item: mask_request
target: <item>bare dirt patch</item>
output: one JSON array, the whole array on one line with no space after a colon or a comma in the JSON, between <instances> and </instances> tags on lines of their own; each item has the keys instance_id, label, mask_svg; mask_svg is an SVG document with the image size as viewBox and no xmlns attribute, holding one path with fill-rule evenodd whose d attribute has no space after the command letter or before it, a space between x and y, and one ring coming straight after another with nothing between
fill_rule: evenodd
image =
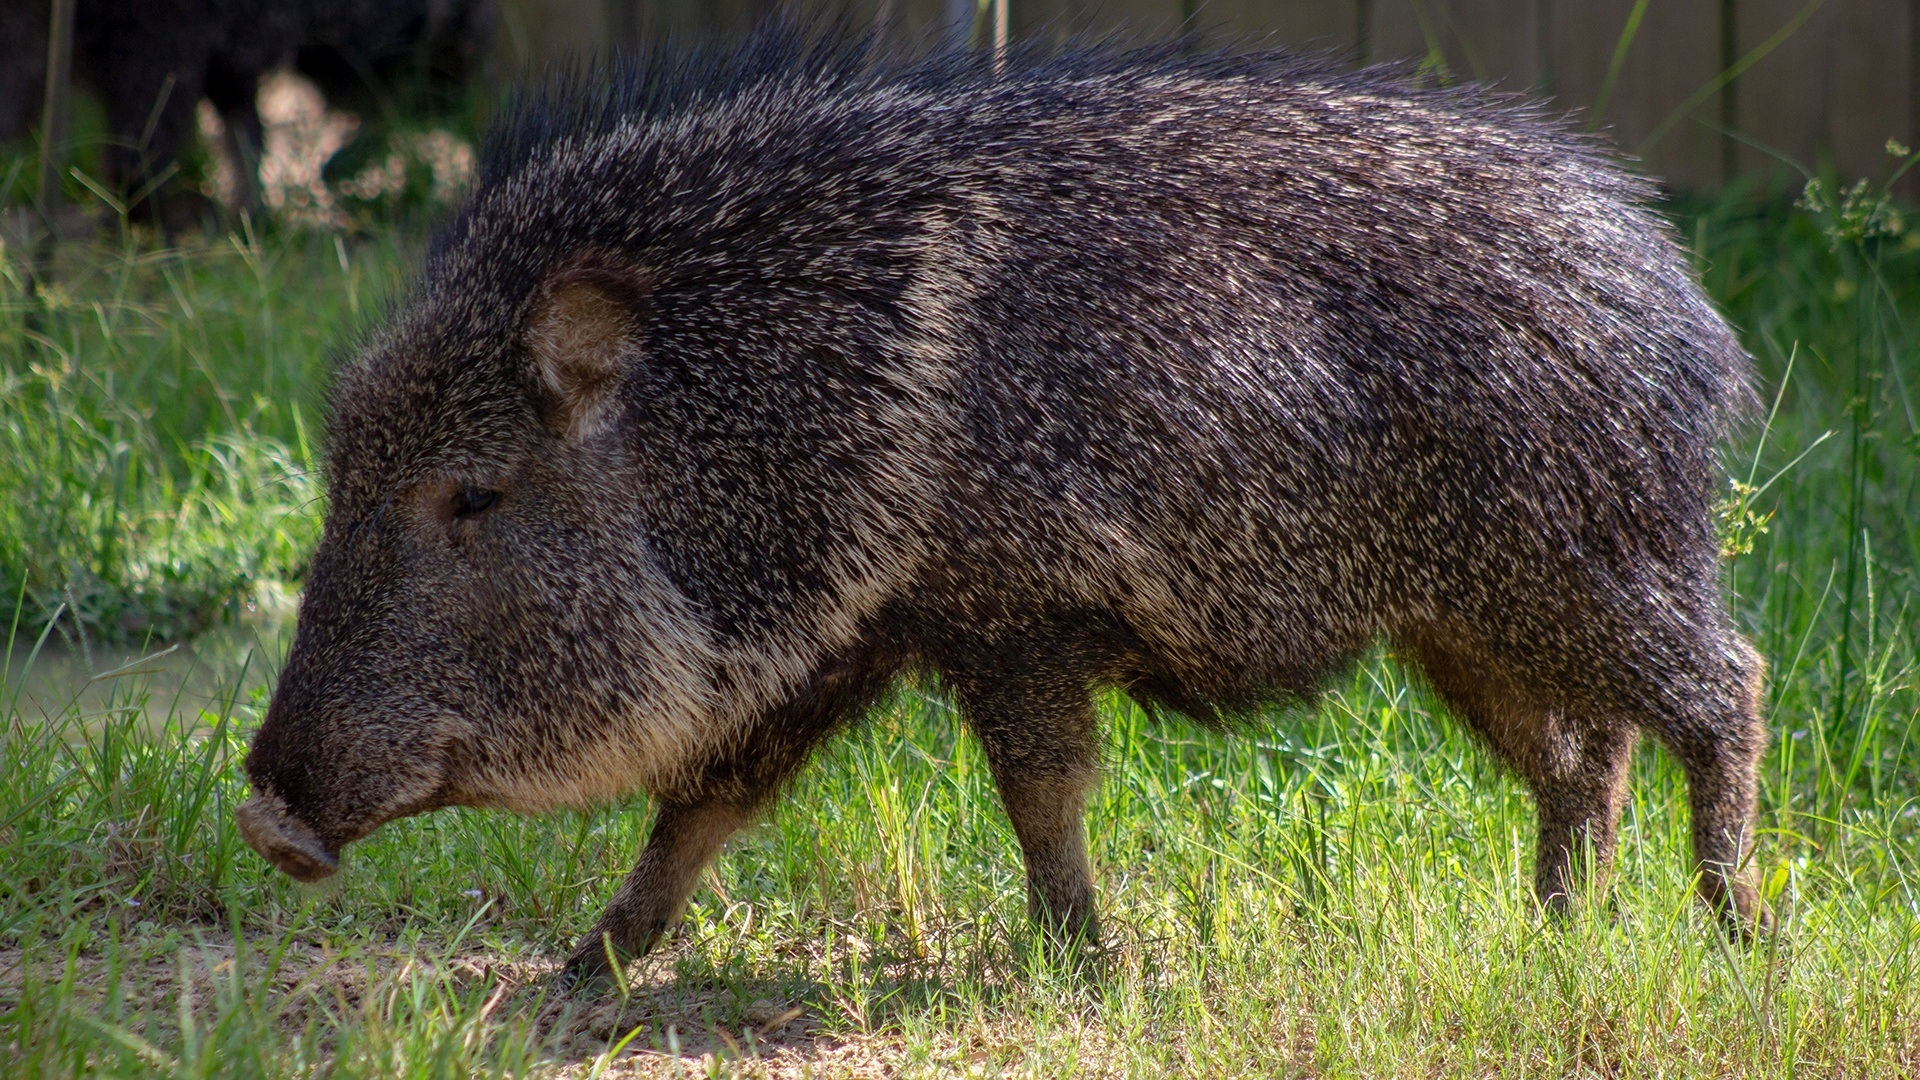
<instances>
[{"instance_id":1,"label":"bare dirt patch","mask_svg":"<svg viewBox=\"0 0 1920 1080\"><path fill-rule=\"evenodd\" d=\"M64 1007L91 1010L113 993L129 1013L168 1018L179 1015L183 989L193 1013L209 1017L247 997L266 1011L289 1036L317 1021L326 1024L356 1013L388 989L418 980L441 982L449 991L485 997L480 1009L492 1022L531 1016L550 1065L541 1075L570 1080L595 1074L606 1077L698 1076L880 1078L898 1076L902 1046L892 1037L830 1033L816 1011L769 986L700 987L683 984L664 963L637 974L625 995L611 988L573 998L552 993L557 962L485 952L430 958L396 947L366 946L342 952L298 941L269 949L255 943L237 952L230 937L209 936L122 954L116 964L86 953L67 959L0 949L0 1011L18 1003L23 994L45 995L62 982Z\"/></svg>"}]
</instances>

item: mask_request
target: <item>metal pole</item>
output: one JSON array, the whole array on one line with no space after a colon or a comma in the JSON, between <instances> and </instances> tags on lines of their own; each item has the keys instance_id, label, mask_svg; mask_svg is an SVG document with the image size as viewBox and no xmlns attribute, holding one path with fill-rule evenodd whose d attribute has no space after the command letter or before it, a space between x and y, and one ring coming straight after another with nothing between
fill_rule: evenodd
<instances>
[{"instance_id":1,"label":"metal pole","mask_svg":"<svg viewBox=\"0 0 1920 1080\"><path fill-rule=\"evenodd\" d=\"M994 27L994 64L996 75L1004 70L1009 34L1009 12L1010 0L992 0Z\"/></svg>"},{"instance_id":2,"label":"metal pole","mask_svg":"<svg viewBox=\"0 0 1920 1080\"><path fill-rule=\"evenodd\" d=\"M31 271L35 290L51 281L53 275L59 201L67 146L75 0L53 0L49 28L48 59L41 124L41 143L36 210L41 226L41 234L35 245Z\"/></svg>"}]
</instances>

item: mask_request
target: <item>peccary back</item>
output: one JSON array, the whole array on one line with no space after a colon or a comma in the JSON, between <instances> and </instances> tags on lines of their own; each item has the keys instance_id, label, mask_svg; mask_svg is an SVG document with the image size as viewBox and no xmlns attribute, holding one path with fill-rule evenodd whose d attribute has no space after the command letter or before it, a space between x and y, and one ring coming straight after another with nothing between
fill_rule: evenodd
<instances>
[{"instance_id":1,"label":"peccary back","mask_svg":"<svg viewBox=\"0 0 1920 1080\"><path fill-rule=\"evenodd\" d=\"M287 870L330 873L340 846L393 817L451 803L539 808L650 789L663 805L649 849L573 962L581 972L652 944L724 837L760 810L816 743L912 668L945 681L984 745L1027 857L1035 915L1060 936L1094 934L1080 810L1101 752L1091 690L1104 684L1206 721L1255 716L1263 701L1310 693L1372 640L1389 639L1540 796L1540 897L1564 905L1587 843L1605 864L1637 733L1656 733L1689 770L1703 890L1742 926L1766 918L1739 867L1751 836L1759 664L1725 613L1710 515L1717 441L1746 400L1747 360L1634 179L1556 116L1482 90L1425 88L1399 70L1343 71L1317 58L1102 52L1016 60L1003 72L949 61L900 66L779 40L530 105L498 141L473 200L440 238L419 291L339 379L329 449L332 504L293 652L248 764L259 796L241 815L249 840Z\"/></svg>"}]
</instances>

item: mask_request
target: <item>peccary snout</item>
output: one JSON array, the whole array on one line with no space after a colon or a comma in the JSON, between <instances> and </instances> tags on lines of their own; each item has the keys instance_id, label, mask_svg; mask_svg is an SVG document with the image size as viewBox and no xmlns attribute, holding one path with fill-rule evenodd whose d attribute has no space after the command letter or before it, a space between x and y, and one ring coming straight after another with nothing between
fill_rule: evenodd
<instances>
[{"instance_id":1,"label":"peccary snout","mask_svg":"<svg viewBox=\"0 0 1920 1080\"><path fill-rule=\"evenodd\" d=\"M255 797L236 811L237 824L250 846L297 880L312 881L334 874L343 848L391 820L447 804L451 706L430 692L433 685L410 676L407 664L435 661L431 642L444 636L418 619L405 621L384 614L381 597L399 594L391 579L393 528L378 521L343 542L325 538L315 554L296 637L263 722L247 755L246 768ZM359 582L360 588L342 589L337 582Z\"/></svg>"},{"instance_id":2,"label":"peccary snout","mask_svg":"<svg viewBox=\"0 0 1920 1080\"><path fill-rule=\"evenodd\" d=\"M241 834L248 844L280 870L299 881L313 882L332 876L338 869L338 855L323 842L308 825L289 814L283 802L274 796L260 796L249 800L236 810L235 820Z\"/></svg>"}]
</instances>

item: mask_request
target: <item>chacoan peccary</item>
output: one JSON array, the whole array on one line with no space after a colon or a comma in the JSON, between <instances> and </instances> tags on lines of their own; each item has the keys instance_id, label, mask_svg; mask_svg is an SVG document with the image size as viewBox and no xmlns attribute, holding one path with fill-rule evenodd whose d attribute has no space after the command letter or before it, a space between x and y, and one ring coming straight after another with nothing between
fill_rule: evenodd
<instances>
[{"instance_id":1,"label":"chacoan peccary","mask_svg":"<svg viewBox=\"0 0 1920 1080\"><path fill-rule=\"evenodd\" d=\"M823 739L857 717L906 671L940 680L983 746L1026 860L1032 913L1057 941L1097 933L1082 813L1101 761L1096 687L1211 723L1249 718L1266 702L1309 694L1375 640L1388 640L1538 796L1538 898L1563 908L1589 866L1609 861L1636 739L1650 732L1685 766L1701 893L1737 929L1768 924L1746 863L1755 819L1761 661L1734 629L1717 581L1715 442L1746 406L1749 362L1635 180L1562 119L1481 89L1425 87L1403 70L1349 71L1317 58L1104 50L1008 60L883 63L847 50L768 40L543 98L505 125L468 204L437 240L419 286L337 377L327 453L330 506L289 659L246 763L256 796L238 811L251 846L301 880L333 874L342 847L392 819L455 804L540 812L649 791L659 808L648 846L568 969L579 977L656 943L727 836L756 817Z\"/></svg>"}]
</instances>

